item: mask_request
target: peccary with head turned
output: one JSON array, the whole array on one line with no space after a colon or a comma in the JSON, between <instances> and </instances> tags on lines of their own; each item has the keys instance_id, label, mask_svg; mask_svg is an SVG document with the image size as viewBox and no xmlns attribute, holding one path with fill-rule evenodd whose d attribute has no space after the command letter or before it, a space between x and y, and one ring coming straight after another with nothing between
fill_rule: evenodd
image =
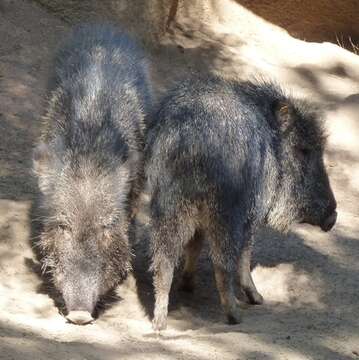
<instances>
[{"instance_id":1,"label":"peccary with head turned","mask_svg":"<svg viewBox=\"0 0 359 360\"><path fill-rule=\"evenodd\" d=\"M190 290L193 286L193 275L197 258L200 252L203 239L208 240L221 302L229 322L236 323L241 320L238 302L233 289L233 284L237 274L242 288L251 303L257 304L262 302L262 297L257 291L250 274L250 260L253 234L259 225L266 224L280 231L286 231L292 223L304 222L319 226L325 231L331 230L336 220L336 204L323 163L323 154L325 138L318 112L302 101L293 99L272 83L237 83L210 76L206 78L191 78L172 91L162 103L154 118L154 126L149 129L146 148L146 162L147 190L149 194L150 238L155 293L154 330L166 328L168 300L174 269L183 251L185 255L183 287Z\"/></svg>"},{"instance_id":2,"label":"peccary with head turned","mask_svg":"<svg viewBox=\"0 0 359 360\"><path fill-rule=\"evenodd\" d=\"M39 243L43 254L44 267L51 271L55 285L63 295L68 313L67 318L74 323L83 324L93 320L92 316L99 297L115 286L126 274L130 267L131 250L129 244L130 221L140 187L143 168L142 154L144 141L145 115L150 109L151 99L146 58L134 41L125 34L111 26L99 25L77 27L68 41L56 54L54 74L50 77L49 103L44 118L43 136L34 153L34 168L41 192L41 203L44 215L43 230Z\"/></svg>"}]
</instances>

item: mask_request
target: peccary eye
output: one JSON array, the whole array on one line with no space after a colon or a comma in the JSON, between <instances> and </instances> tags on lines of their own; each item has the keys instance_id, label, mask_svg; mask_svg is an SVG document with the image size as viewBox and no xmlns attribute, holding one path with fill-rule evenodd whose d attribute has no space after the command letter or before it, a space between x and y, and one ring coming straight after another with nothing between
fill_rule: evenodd
<instances>
[{"instance_id":1,"label":"peccary eye","mask_svg":"<svg viewBox=\"0 0 359 360\"><path fill-rule=\"evenodd\" d=\"M110 224L108 225L103 225L102 227L102 231L103 231L105 235L107 235L111 229L111 225Z\"/></svg>"},{"instance_id":2,"label":"peccary eye","mask_svg":"<svg viewBox=\"0 0 359 360\"><path fill-rule=\"evenodd\" d=\"M67 226L63 224L59 224L58 226L59 230L64 231L68 231L69 230Z\"/></svg>"},{"instance_id":3,"label":"peccary eye","mask_svg":"<svg viewBox=\"0 0 359 360\"><path fill-rule=\"evenodd\" d=\"M311 154L311 150L308 148L297 148L297 152L303 157L307 157Z\"/></svg>"}]
</instances>

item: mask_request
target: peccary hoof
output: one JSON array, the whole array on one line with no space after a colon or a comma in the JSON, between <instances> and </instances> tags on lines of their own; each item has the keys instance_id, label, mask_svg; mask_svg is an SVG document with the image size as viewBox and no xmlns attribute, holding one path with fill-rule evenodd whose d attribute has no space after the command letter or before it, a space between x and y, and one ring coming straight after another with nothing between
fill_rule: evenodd
<instances>
[{"instance_id":1,"label":"peccary hoof","mask_svg":"<svg viewBox=\"0 0 359 360\"><path fill-rule=\"evenodd\" d=\"M237 316L235 316L232 314L227 314L227 321L229 325L235 325L241 323L241 317Z\"/></svg>"},{"instance_id":2,"label":"peccary hoof","mask_svg":"<svg viewBox=\"0 0 359 360\"><path fill-rule=\"evenodd\" d=\"M229 325L233 325L241 323L242 320L241 316L240 303L237 301L235 305L233 304L226 312L227 321Z\"/></svg>"},{"instance_id":3,"label":"peccary hoof","mask_svg":"<svg viewBox=\"0 0 359 360\"><path fill-rule=\"evenodd\" d=\"M165 330L167 327L167 316L163 315L159 315L161 316L156 316L152 321L152 327L155 332L160 332L161 330Z\"/></svg>"},{"instance_id":4,"label":"peccary hoof","mask_svg":"<svg viewBox=\"0 0 359 360\"><path fill-rule=\"evenodd\" d=\"M89 312L85 311L70 311L68 315L66 317L67 320L72 323L78 325L85 325L91 323L94 319Z\"/></svg>"},{"instance_id":5,"label":"peccary hoof","mask_svg":"<svg viewBox=\"0 0 359 360\"><path fill-rule=\"evenodd\" d=\"M255 291L256 292L246 292L246 296L247 294L249 304L254 305L262 305L264 303L264 299L263 299L262 295Z\"/></svg>"}]
</instances>

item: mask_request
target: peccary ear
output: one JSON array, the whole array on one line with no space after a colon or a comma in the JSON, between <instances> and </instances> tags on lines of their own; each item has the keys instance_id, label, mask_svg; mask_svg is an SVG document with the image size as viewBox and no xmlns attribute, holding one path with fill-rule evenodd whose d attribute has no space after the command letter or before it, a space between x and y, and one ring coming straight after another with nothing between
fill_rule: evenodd
<instances>
[{"instance_id":1,"label":"peccary ear","mask_svg":"<svg viewBox=\"0 0 359 360\"><path fill-rule=\"evenodd\" d=\"M53 150L49 145L42 142L38 144L34 150L33 155L33 172L37 175L38 179L38 184L40 189L42 193L47 194L52 191L52 184L51 177L57 174L62 166L61 161L57 154L60 148L59 147L60 141L55 141L56 150Z\"/></svg>"},{"instance_id":2,"label":"peccary ear","mask_svg":"<svg viewBox=\"0 0 359 360\"><path fill-rule=\"evenodd\" d=\"M38 176L38 184L41 192L45 194L49 192L51 188L49 179L51 175L52 170L51 169L53 165L54 160L48 145L41 142L35 147L33 154L33 169L34 173Z\"/></svg>"},{"instance_id":3,"label":"peccary ear","mask_svg":"<svg viewBox=\"0 0 359 360\"><path fill-rule=\"evenodd\" d=\"M50 150L48 145L42 142L40 142L36 147L33 152L33 168L36 174L41 174L47 171L51 158Z\"/></svg>"},{"instance_id":4,"label":"peccary ear","mask_svg":"<svg viewBox=\"0 0 359 360\"><path fill-rule=\"evenodd\" d=\"M64 151L64 146L63 141L61 137L57 137L51 141L51 145L41 142L37 145L33 152L33 169L37 175L45 175L52 169L59 169L61 166L61 155Z\"/></svg>"},{"instance_id":5,"label":"peccary ear","mask_svg":"<svg viewBox=\"0 0 359 360\"><path fill-rule=\"evenodd\" d=\"M275 115L277 119L279 127L282 132L286 132L290 129L293 122L293 119L294 115L292 106L287 102L285 101L279 101L275 106Z\"/></svg>"}]
</instances>

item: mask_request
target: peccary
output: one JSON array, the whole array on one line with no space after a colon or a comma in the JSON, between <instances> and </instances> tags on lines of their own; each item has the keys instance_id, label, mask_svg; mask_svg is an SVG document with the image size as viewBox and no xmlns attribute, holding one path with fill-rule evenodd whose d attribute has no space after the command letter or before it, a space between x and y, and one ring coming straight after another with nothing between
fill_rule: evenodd
<instances>
[{"instance_id":1,"label":"peccary","mask_svg":"<svg viewBox=\"0 0 359 360\"><path fill-rule=\"evenodd\" d=\"M214 76L187 79L164 99L154 117L154 124L148 131L145 166L147 181L146 188L149 195L150 232L150 243L155 294L155 304L153 326L156 331L166 327L168 300L174 269L183 251L185 255L185 261L182 287L192 289L195 265L204 239L208 240L220 299L229 323L239 323L240 313L233 285L237 273L239 282L250 303L257 304L262 303L262 297L257 291L250 274L250 262L253 234L258 226L266 224L280 231L287 231L291 224L304 222L319 226L325 231L330 231L336 220L336 203L323 162L325 138L319 111L304 102L286 95L278 86L270 82L240 83L223 80Z\"/></svg>"},{"instance_id":2,"label":"peccary","mask_svg":"<svg viewBox=\"0 0 359 360\"><path fill-rule=\"evenodd\" d=\"M131 265L131 250L129 245L130 225L143 175L143 156L145 116L151 107L151 92L148 65L143 52L129 36L113 27L106 25L83 25L75 29L67 42L56 54L54 71L49 80L49 102L45 113L42 137L34 153L34 168L41 192L41 202L43 213L43 231L39 243L43 256L43 266L52 273L55 286L60 290L66 304L68 320L80 324L91 322L97 300L125 277Z\"/></svg>"}]
</instances>

